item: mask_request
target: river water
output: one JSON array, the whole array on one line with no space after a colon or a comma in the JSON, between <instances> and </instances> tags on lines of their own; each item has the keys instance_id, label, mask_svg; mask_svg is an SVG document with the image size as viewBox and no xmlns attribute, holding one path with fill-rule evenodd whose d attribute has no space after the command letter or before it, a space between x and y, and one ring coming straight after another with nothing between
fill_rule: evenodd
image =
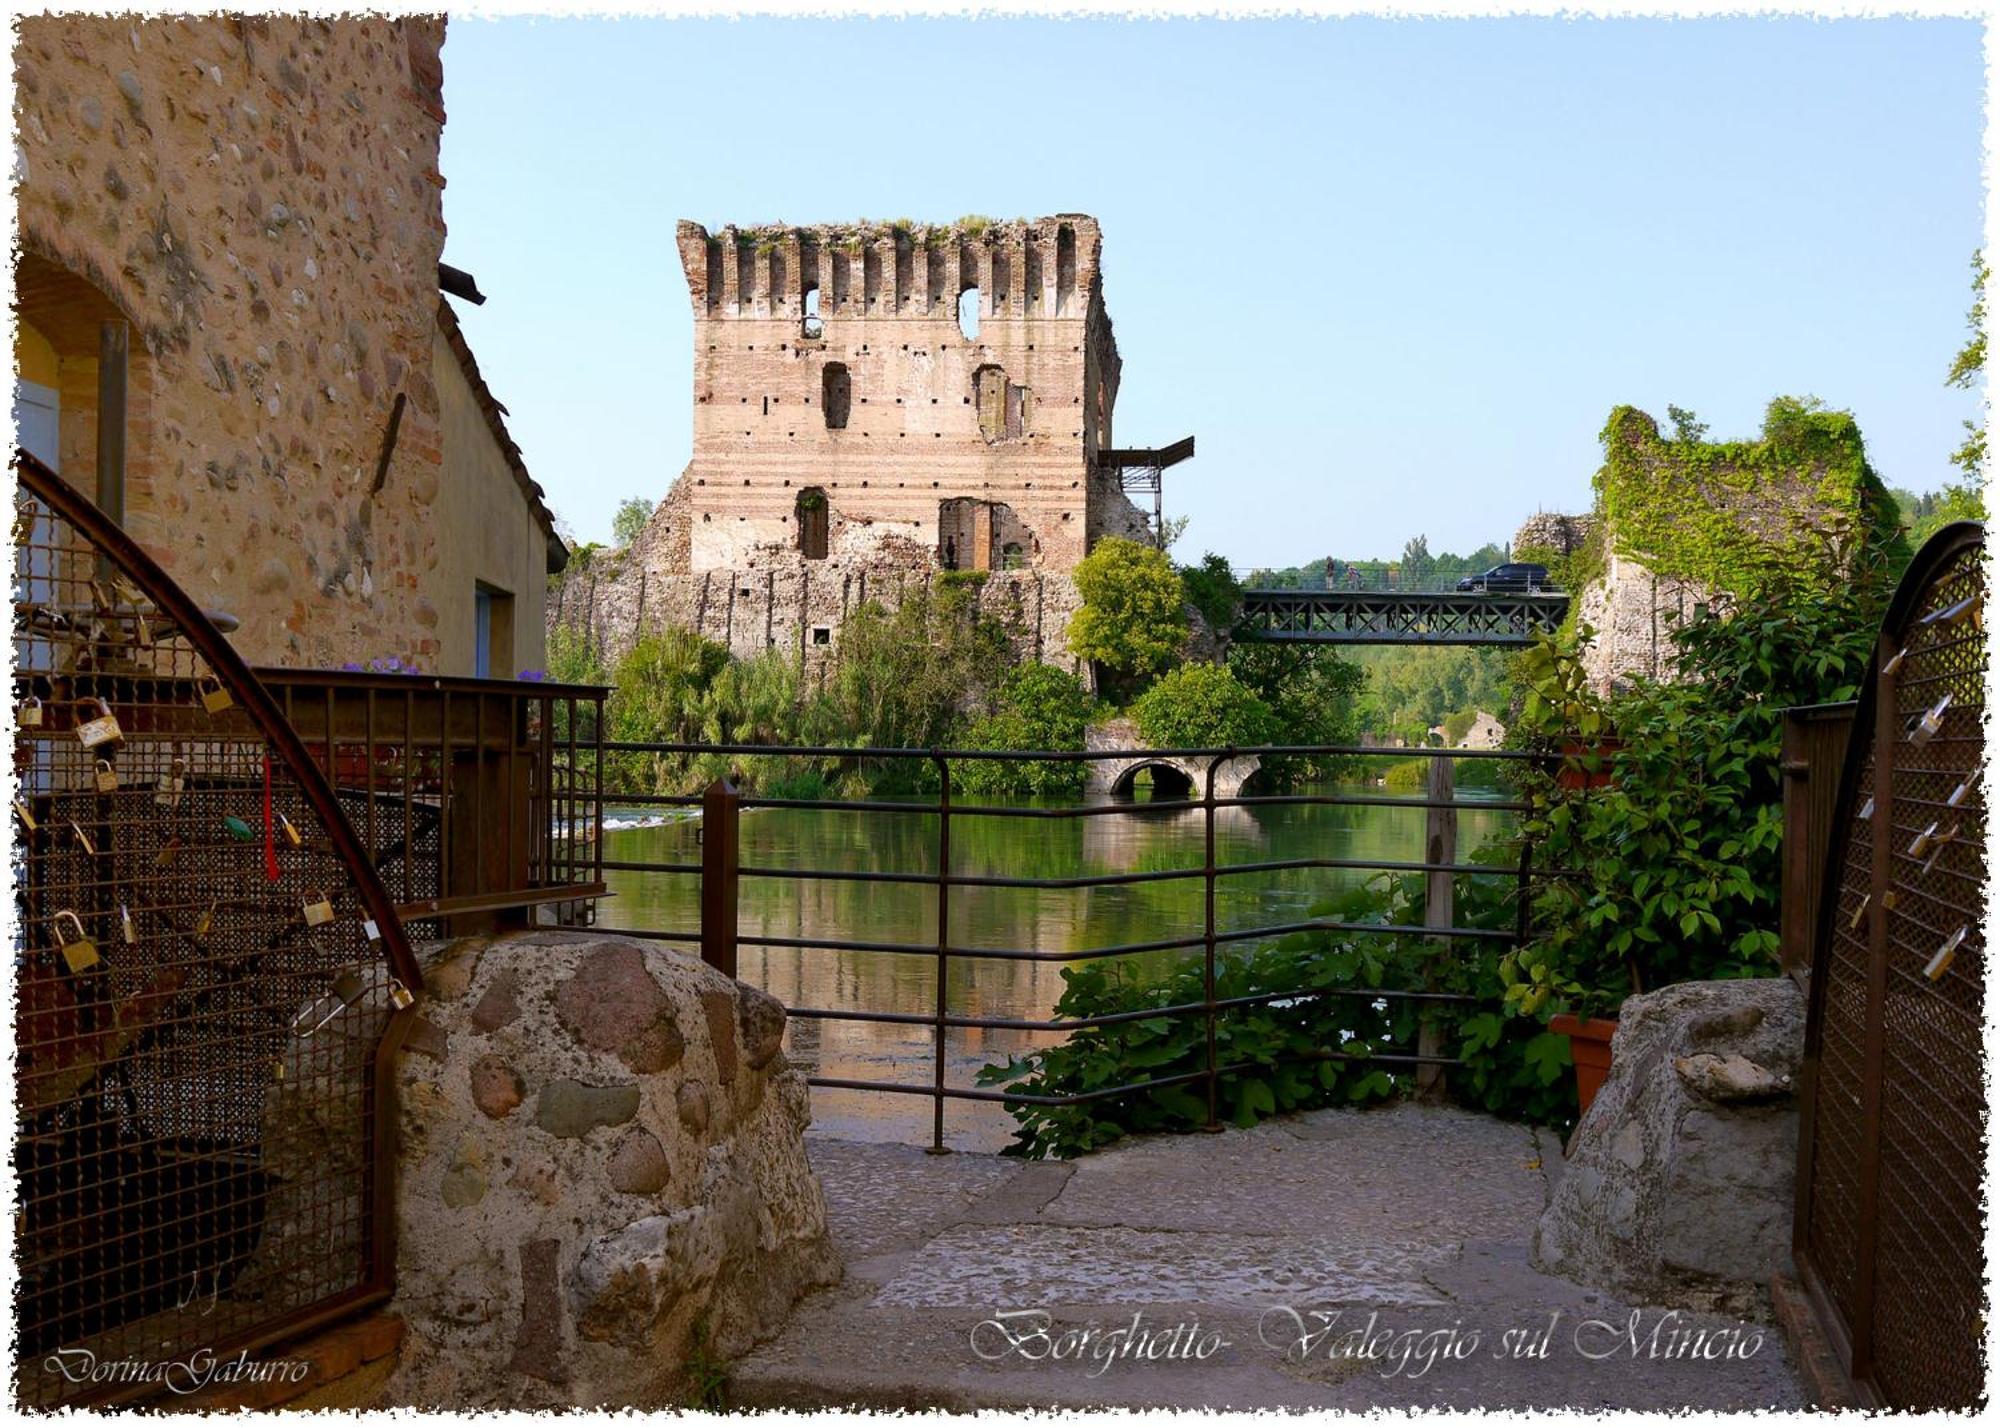
<instances>
[{"instance_id":1,"label":"river water","mask_svg":"<svg viewBox=\"0 0 2000 1427\"><path fill-rule=\"evenodd\" d=\"M953 886L950 897L951 942L959 946L1066 951L1200 934L1203 922L1203 883L1188 881L1058 890ZM1202 866L1203 820L1200 810L1149 810L1140 802L1119 813L1071 819L952 818L952 870L959 875L1050 878ZM936 945L936 886L744 877L738 898L741 935ZM927 815L788 808L745 811L740 824L740 857L745 867L936 873L936 819ZM1216 859L1222 864L1314 857L1421 862L1426 814L1421 808L1310 805L1219 809ZM793 1007L931 1014L935 1006L935 957L928 955L743 946L738 974ZM811 1075L929 1086L935 1064L929 1026L793 1018L785 1034L787 1055ZM1063 989L1060 963L953 959L946 984L952 1013L1046 1019ZM1318 900L1371 874L1350 870L1307 869L1226 877L1216 884L1219 930L1300 921ZM815 1087L814 1129L847 1137L929 1143L932 1109L927 1097ZM699 924L699 880L686 874L607 872L611 896L599 905L599 924L608 928L695 931ZM608 812L604 856L613 861L697 863L699 819L640 827L614 809ZM979 1066L1061 1038L1057 1033L951 1027L945 1039L946 1084L971 1088ZM1014 1121L996 1104L955 1100L946 1105L946 1143L960 1149L997 1149L1007 1141ZM1461 789L1459 859L1513 827L1514 813L1477 807L1505 794ZM1374 786L1328 783L1310 791L1383 796Z\"/></svg>"}]
</instances>

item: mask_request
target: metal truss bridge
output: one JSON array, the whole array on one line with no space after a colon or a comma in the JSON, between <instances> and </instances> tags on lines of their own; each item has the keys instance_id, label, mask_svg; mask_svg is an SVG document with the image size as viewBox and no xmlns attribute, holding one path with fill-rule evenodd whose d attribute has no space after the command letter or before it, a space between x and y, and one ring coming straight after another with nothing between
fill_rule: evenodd
<instances>
[{"instance_id":1,"label":"metal truss bridge","mask_svg":"<svg viewBox=\"0 0 2000 1427\"><path fill-rule=\"evenodd\" d=\"M1238 636L1257 641L1339 644L1413 644L1527 647L1540 636L1556 633L1567 613L1570 598L1566 593L1496 594L1462 592L1401 592L1255 588L1245 590Z\"/></svg>"}]
</instances>

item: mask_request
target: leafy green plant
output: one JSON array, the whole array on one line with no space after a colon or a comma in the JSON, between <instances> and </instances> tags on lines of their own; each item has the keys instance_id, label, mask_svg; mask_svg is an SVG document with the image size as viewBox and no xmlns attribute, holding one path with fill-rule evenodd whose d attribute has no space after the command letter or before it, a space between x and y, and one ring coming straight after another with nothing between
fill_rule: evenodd
<instances>
[{"instance_id":1,"label":"leafy green plant","mask_svg":"<svg viewBox=\"0 0 2000 1427\"><path fill-rule=\"evenodd\" d=\"M1162 675L1130 708L1139 734L1156 748L1251 747L1272 742L1277 726L1270 707L1223 665L1187 664Z\"/></svg>"},{"instance_id":2,"label":"leafy green plant","mask_svg":"<svg viewBox=\"0 0 2000 1427\"><path fill-rule=\"evenodd\" d=\"M707 1411L721 1411L727 1409L727 1367L714 1356L709 1344L709 1324L704 1315L691 1325L688 1353L683 1366L687 1387L685 1404L690 1410Z\"/></svg>"},{"instance_id":3,"label":"leafy green plant","mask_svg":"<svg viewBox=\"0 0 2000 1427\"><path fill-rule=\"evenodd\" d=\"M1527 834L1542 841L1547 861L1580 874L1546 884L1535 909L1540 938L1507 957L1502 967L1508 1005L1529 1016L1610 1014L1629 993L1677 981L1772 974L1776 967L1782 801L1779 759L1784 707L1850 699L1865 669L1882 600L1882 584L1864 571L1856 581L1830 584L1772 578L1728 615L1702 609L1674 630L1677 682L1638 681L1627 691L1602 697L1590 688L1579 653L1544 641L1522 661L1530 682L1521 722L1526 731L1569 753L1571 768L1610 775L1606 786L1568 789L1549 777L1530 778Z\"/></svg>"},{"instance_id":4,"label":"leafy green plant","mask_svg":"<svg viewBox=\"0 0 2000 1427\"><path fill-rule=\"evenodd\" d=\"M1371 993L1422 990L1454 992L1476 998L1471 1004L1431 1003L1441 1042L1467 1060L1445 1077L1452 1095L1491 1112L1559 1124L1575 1113L1567 1040L1501 1012L1497 952L1405 934L1344 929L1295 934L1255 949L1218 952L1214 993L1219 1000L1254 999L1219 1012L1216 1022L1217 1115L1243 1127L1288 1111L1376 1102L1406 1089L1410 1079L1398 1065L1374 1057L1414 1050L1419 1029L1419 1002ZM1208 1123L1205 969L1193 959L1153 977L1135 960L1120 957L1065 968L1057 1015L1076 1018L1119 1016L1156 1009L1162 1014L1080 1027L1065 1042L982 1068L978 1080L1034 1096L1078 1096L1145 1081L1147 1088L1069 1104L1015 1104L1009 1108L1021 1124L1009 1153L1030 1157L1074 1157L1134 1133L1187 1132ZM1360 926L1408 925L1422 917L1423 877L1384 875L1315 906L1314 919ZM1467 925L1494 925L1508 915L1509 878L1467 874L1456 879ZM1497 867L1515 854L1503 846L1486 856Z\"/></svg>"}]
</instances>

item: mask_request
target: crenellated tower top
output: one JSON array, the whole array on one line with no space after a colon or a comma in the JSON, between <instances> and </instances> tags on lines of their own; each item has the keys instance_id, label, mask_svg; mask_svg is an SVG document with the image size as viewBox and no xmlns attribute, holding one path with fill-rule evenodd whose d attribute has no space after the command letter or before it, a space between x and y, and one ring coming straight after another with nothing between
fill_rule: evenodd
<instances>
[{"instance_id":1,"label":"crenellated tower top","mask_svg":"<svg viewBox=\"0 0 2000 1427\"><path fill-rule=\"evenodd\" d=\"M1099 301L1100 229L1094 217L1060 213L1050 217L1001 221L971 217L946 225L918 225L909 222L725 227L714 233L686 219L678 224L677 240L697 319L807 320L841 318L956 319L962 293L977 289L982 318L1086 319Z\"/></svg>"}]
</instances>

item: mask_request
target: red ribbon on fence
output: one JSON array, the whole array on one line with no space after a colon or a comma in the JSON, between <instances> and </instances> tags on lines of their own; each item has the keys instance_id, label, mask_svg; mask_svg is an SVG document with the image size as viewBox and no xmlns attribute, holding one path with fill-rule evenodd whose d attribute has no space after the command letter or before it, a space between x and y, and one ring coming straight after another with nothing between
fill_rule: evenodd
<instances>
[{"instance_id":1,"label":"red ribbon on fence","mask_svg":"<svg viewBox=\"0 0 2000 1427\"><path fill-rule=\"evenodd\" d=\"M263 757L263 822L265 873L268 881L277 882L282 875L275 848L272 790L272 772L270 755L267 750Z\"/></svg>"}]
</instances>

